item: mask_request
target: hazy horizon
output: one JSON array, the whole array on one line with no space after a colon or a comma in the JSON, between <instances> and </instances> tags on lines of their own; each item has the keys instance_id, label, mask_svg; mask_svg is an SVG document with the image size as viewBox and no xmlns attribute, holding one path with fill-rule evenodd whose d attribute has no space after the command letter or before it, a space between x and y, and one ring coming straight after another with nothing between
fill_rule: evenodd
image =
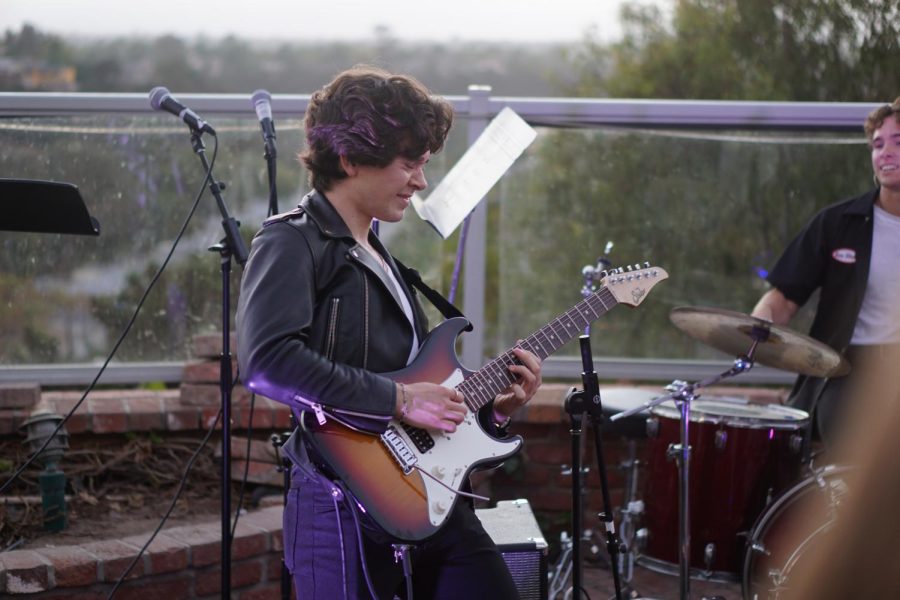
<instances>
[{"instance_id":1,"label":"hazy horizon","mask_svg":"<svg viewBox=\"0 0 900 600\"><path fill-rule=\"evenodd\" d=\"M397 40L447 42L524 42L545 43L576 42L589 33L607 42L620 36L619 9L628 0L602 0L591 2L580 0L561 0L533 5L505 0L484 1L462 0L443 5L382 0L377 6L357 0L334 0L330 3L304 6L294 0L270 0L251 8L247 5L226 5L208 0L194 0L187 3L165 0L137 4L99 0L68 2L61 0L3 0L0 24L3 30L19 31L26 22L43 32L83 38L174 35L185 37L219 38L231 35L258 41L347 41L373 39L380 29ZM641 0L641 3L668 4L667 0Z\"/></svg>"}]
</instances>

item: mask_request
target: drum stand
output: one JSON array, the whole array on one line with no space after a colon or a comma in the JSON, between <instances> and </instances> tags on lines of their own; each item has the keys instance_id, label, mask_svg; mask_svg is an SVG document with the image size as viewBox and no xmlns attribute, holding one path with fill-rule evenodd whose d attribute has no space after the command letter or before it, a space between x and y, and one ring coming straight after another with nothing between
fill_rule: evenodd
<instances>
[{"instance_id":1,"label":"drum stand","mask_svg":"<svg viewBox=\"0 0 900 600\"><path fill-rule=\"evenodd\" d=\"M615 599L622 600L622 594L618 562L618 554L623 551L621 543L616 534L608 487L605 463L603 459L601 427L603 417L597 376L593 368L589 335L579 336L583 366L582 379L584 389L579 391L574 388L569 392L565 400L565 408L571 419L572 451L572 490L573 504L572 527L572 582L573 596L580 598L584 591L582 584L581 538L582 498L581 423L586 412L589 416L593 426L604 513L600 513L600 518L605 522L606 542L615 588Z\"/></svg>"},{"instance_id":2,"label":"drum stand","mask_svg":"<svg viewBox=\"0 0 900 600\"><path fill-rule=\"evenodd\" d=\"M758 345L768 339L771 330L760 326L753 326L748 333L752 341L751 345L746 355L736 359L729 370L699 382L691 384L683 381L674 381L668 388L671 393L648 402L639 407L613 415L609 421L617 421L669 400L674 400L680 409L680 444L672 445L669 450L674 457L679 471L679 560L680 600L690 599L690 528L689 495L690 449L689 441L690 403L697 397L696 390L715 384L724 379L736 376L750 370L754 364L753 358Z\"/></svg>"}]
</instances>

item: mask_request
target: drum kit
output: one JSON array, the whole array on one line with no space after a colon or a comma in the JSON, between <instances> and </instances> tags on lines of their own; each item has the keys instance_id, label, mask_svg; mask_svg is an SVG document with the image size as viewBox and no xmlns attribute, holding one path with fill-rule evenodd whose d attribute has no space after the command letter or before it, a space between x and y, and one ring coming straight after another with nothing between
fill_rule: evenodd
<instances>
[{"instance_id":1,"label":"drum kit","mask_svg":"<svg viewBox=\"0 0 900 600\"><path fill-rule=\"evenodd\" d=\"M828 346L789 329L746 314L714 308L682 307L671 310L670 319L680 330L710 347L737 357L731 369L697 383L673 382L664 396L636 388L607 389L602 394L606 430L620 434L629 444L624 507L620 512L620 531L627 550L619 562L619 571L629 583L634 562L653 570L679 576L681 600L689 599L691 578L719 581L741 581L744 600L778 599L789 587L791 572L809 546L833 525L835 509L846 491L847 468L831 466L817 469L803 479L803 466L809 462L811 422L806 412L774 404L754 404L740 398L701 396L702 389L750 370L756 363L805 375L827 377L848 374L850 367L846 360ZM818 520L802 519L807 529L795 528L796 507L812 505ZM642 500L638 498L638 464L647 468ZM645 438L647 460L638 462L634 442Z\"/></svg>"}]
</instances>

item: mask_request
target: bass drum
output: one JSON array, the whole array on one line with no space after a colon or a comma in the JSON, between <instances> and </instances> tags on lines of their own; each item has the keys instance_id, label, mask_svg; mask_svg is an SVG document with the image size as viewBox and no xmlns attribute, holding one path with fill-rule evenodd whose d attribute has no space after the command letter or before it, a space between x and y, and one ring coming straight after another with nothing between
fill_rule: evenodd
<instances>
[{"instance_id":1,"label":"bass drum","mask_svg":"<svg viewBox=\"0 0 900 600\"><path fill-rule=\"evenodd\" d=\"M802 561L807 551L832 529L840 505L846 494L848 487L847 479L854 469L844 466L829 465L818 469L811 476L797 484L774 501L758 519L748 539L744 562L742 588L744 600L777 600L785 597L790 591L792 572Z\"/></svg>"}]
</instances>

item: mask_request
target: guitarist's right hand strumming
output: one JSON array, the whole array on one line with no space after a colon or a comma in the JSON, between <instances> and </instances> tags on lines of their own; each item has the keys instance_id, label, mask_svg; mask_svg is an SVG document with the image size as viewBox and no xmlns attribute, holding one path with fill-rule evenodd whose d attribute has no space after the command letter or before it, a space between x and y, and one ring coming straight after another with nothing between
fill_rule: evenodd
<instances>
[{"instance_id":1,"label":"guitarist's right hand strumming","mask_svg":"<svg viewBox=\"0 0 900 600\"><path fill-rule=\"evenodd\" d=\"M461 392L435 383L425 382L418 382L410 384L397 383L396 388L396 401L394 413L394 417L416 427L445 431L451 433L455 432L458 425L463 421L468 410L464 403Z\"/></svg>"}]
</instances>

